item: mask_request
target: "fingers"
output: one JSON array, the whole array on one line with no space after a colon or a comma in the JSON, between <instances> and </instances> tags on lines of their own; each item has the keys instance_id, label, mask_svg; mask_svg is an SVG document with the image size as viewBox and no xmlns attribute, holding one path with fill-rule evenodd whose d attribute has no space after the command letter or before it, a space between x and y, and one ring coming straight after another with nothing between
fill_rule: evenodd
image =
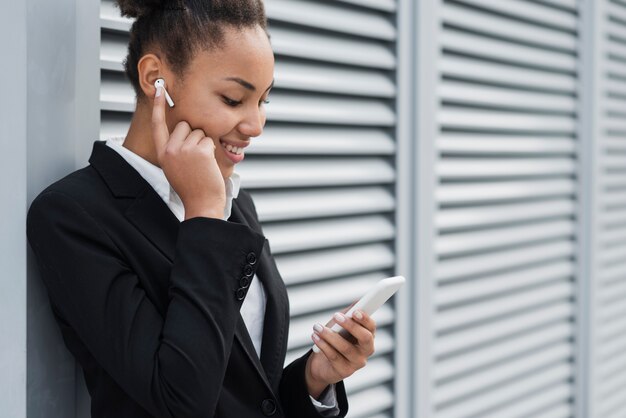
<instances>
[{"instance_id":1,"label":"fingers","mask_svg":"<svg viewBox=\"0 0 626 418\"><path fill-rule=\"evenodd\" d=\"M353 306L358 302L358 299L357 299L348 306L340 311L343 313L345 313ZM332 327L336 322L334 318L334 317L328 321L326 325L327 327L332 328Z\"/></svg>"},{"instance_id":2,"label":"fingers","mask_svg":"<svg viewBox=\"0 0 626 418\"><path fill-rule=\"evenodd\" d=\"M169 133L165 118L165 101L162 87L157 87L153 105L153 109L151 121L152 131L152 135L157 153L159 157L163 155L169 138Z\"/></svg>"},{"instance_id":3,"label":"fingers","mask_svg":"<svg viewBox=\"0 0 626 418\"><path fill-rule=\"evenodd\" d=\"M357 349L362 353L369 357L374 353L374 336L376 328L375 321L369 316L361 311L356 311L353 318L349 318L343 314L337 312L334 316L336 322L353 338L348 338L348 344L355 345L351 343L354 342ZM357 312L361 313L361 319L357 319ZM344 339L340 334L338 337ZM333 336L328 337L334 340Z\"/></svg>"},{"instance_id":4,"label":"fingers","mask_svg":"<svg viewBox=\"0 0 626 418\"><path fill-rule=\"evenodd\" d=\"M323 328L322 331L315 331L311 336L313 341L331 364L333 368L342 376L349 376L354 372L354 368L346 357L325 339L333 334L344 341L346 344L350 344L341 337L327 328ZM343 349L347 349L345 345ZM337 341L333 342L337 344Z\"/></svg>"}]
</instances>

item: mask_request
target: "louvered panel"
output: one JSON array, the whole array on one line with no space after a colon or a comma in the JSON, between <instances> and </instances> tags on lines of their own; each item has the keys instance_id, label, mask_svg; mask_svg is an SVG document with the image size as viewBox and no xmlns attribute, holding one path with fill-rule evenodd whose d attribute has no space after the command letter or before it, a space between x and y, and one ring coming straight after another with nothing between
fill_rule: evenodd
<instances>
[{"instance_id":1,"label":"louvered panel","mask_svg":"<svg viewBox=\"0 0 626 418\"><path fill-rule=\"evenodd\" d=\"M307 154L330 155L392 155L395 150L395 145L392 137L384 129L349 127L329 127L314 125L305 127L307 129L295 128L290 125L272 125L265 130L262 137L252 141L247 154Z\"/></svg>"},{"instance_id":2,"label":"louvered panel","mask_svg":"<svg viewBox=\"0 0 626 418\"><path fill-rule=\"evenodd\" d=\"M480 8L490 12L504 15L516 19L531 22L537 25L552 27L572 33L577 30L577 23L576 16L569 13L564 13L531 1L509 0L457 0L456 2ZM567 2L571 5L573 1Z\"/></svg>"},{"instance_id":3,"label":"louvered panel","mask_svg":"<svg viewBox=\"0 0 626 418\"><path fill-rule=\"evenodd\" d=\"M449 332L476 324L493 320L495 318L530 310L540 306L569 299L575 293L570 281L563 281L524 291L508 294L494 300L481 301L472 305L457 307L439 312L433 326L437 332L444 333Z\"/></svg>"},{"instance_id":4,"label":"louvered panel","mask_svg":"<svg viewBox=\"0 0 626 418\"><path fill-rule=\"evenodd\" d=\"M436 277L437 281L442 283L459 279L464 277L484 274L501 270L507 270L522 266L529 263L538 262L545 262L564 257L570 257L574 255L574 249L572 243L568 242L556 242L529 247L515 248L511 250L499 251L483 255L478 255L463 257L459 257L445 262L438 267Z\"/></svg>"},{"instance_id":5,"label":"louvered panel","mask_svg":"<svg viewBox=\"0 0 626 418\"><path fill-rule=\"evenodd\" d=\"M396 62L393 50L384 42L367 39L342 38L335 36L316 32L304 33L276 25L273 25L271 32L274 52L278 55L334 63L390 70L395 68Z\"/></svg>"},{"instance_id":6,"label":"louvered panel","mask_svg":"<svg viewBox=\"0 0 626 418\"><path fill-rule=\"evenodd\" d=\"M435 380L440 382L447 381L485 369L499 363L505 362L529 352L534 352L557 343L566 341L574 335L573 323L558 323L551 326L519 335L509 339L466 353L462 356L443 360L434 377Z\"/></svg>"},{"instance_id":7,"label":"louvered panel","mask_svg":"<svg viewBox=\"0 0 626 418\"><path fill-rule=\"evenodd\" d=\"M574 369L574 318L576 233L577 119L578 18L574 1L452 0L442 2L441 76L437 91L439 101L436 176L436 237L434 248L437 259L434 275L435 296L432 322L434 362L432 368L434 417L493 417L555 415L571 412Z\"/></svg>"},{"instance_id":8,"label":"louvered panel","mask_svg":"<svg viewBox=\"0 0 626 418\"><path fill-rule=\"evenodd\" d=\"M500 205L496 208L490 207L463 208L447 209L440 210L437 216L436 223L437 227L443 232L449 232L471 228L495 226L516 222L539 221L557 217L570 216L574 214L575 206L571 200L552 200L546 201Z\"/></svg>"},{"instance_id":9,"label":"louvered panel","mask_svg":"<svg viewBox=\"0 0 626 418\"><path fill-rule=\"evenodd\" d=\"M396 32L394 25L385 15L370 11L353 8L340 7L336 4L321 3L311 1L265 0L267 16L272 20L343 33L351 35L390 41L395 40Z\"/></svg>"},{"instance_id":10,"label":"louvered panel","mask_svg":"<svg viewBox=\"0 0 626 418\"><path fill-rule=\"evenodd\" d=\"M368 417L372 414L380 412L393 406L394 399L392 389L385 386L378 386L380 387L371 388L352 395L350 399L354 402L355 406L350 405L349 418L355 418Z\"/></svg>"},{"instance_id":11,"label":"louvered panel","mask_svg":"<svg viewBox=\"0 0 626 418\"><path fill-rule=\"evenodd\" d=\"M366 271L382 270L392 267L395 261L393 253L387 245L381 244L370 244L368 245L328 250L321 250L304 254L297 254L277 256L277 263L284 281L289 284L301 283L307 281L324 279L342 275L354 274Z\"/></svg>"},{"instance_id":12,"label":"louvered panel","mask_svg":"<svg viewBox=\"0 0 626 418\"><path fill-rule=\"evenodd\" d=\"M562 220L551 222L539 223L531 225L525 225L478 232L458 233L441 236L435 247L438 253L442 257L448 257L472 254L470 253L482 254L487 251L502 248L525 245L535 242L542 242L571 237L575 231L570 220Z\"/></svg>"},{"instance_id":13,"label":"louvered panel","mask_svg":"<svg viewBox=\"0 0 626 418\"><path fill-rule=\"evenodd\" d=\"M521 356L497 367L489 367L483 368L468 376L464 376L449 383L442 383L435 397L435 403L438 405L443 405L468 394L484 392L490 388L504 383L508 381L514 381L530 371L543 369L547 366L556 363L572 354L572 350L569 344L565 342L542 350Z\"/></svg>"},{"instance_id":14,"label":"louvered panel","mask_svg":"<svg viewBox=\"0 0 626 418\"><path fill-rule=\"evenodd\" d=\"M288 193L279 193L263 191L254 192L253 197L260 221L286 220L362 214L368 213L389 212L393 210L395 203L394 198L388 190L382 187L363 187L359 188L334 188L320 191L315 189L302 191L295 191Z\"/></svg>"},{"instance_id":15,"label":"louvered panel","mask_svg":"<svg viewBox=\"0 0 626 418\"><path fill-rule=\"evenodd\" d=\"M395 265L394 240L396 124L396 4L394 0L289 1L283 0L265 0L272 46L276 57L275 84L266 106L267 124L261 137L253 139L244 162L237 166L243 188L250 191L281 275L288 287L292 318L286 364L310 349L313 323L327 321L333 313L344 308L364 293L370 285L381 278L393 275ZM121 18L113 0L101 0L100 97L101 119L100 137L125 136L135 107L134 94L124 75L122 62L126 55L131 19ZM394 407L393 381L395 373L394 303L390 302L377 313L376 353L368 366L346 382L350 397L350 417L392 417Z\"/></svg>"},{"instance_id":16,"label":"louvered panel","mask_svg":"<svg viewBox=\"0 0 626 418\"><path fill-rule=\"evenodd\" d=\"M348 159L342 158L332 159L298 158L284 159L272 158L274 159L253 160L241 165L237 170L246 180L246 186L250 188L273 188L327 186L380 184L391 183L395 180L393 167L383 158L360 158ZM272 170L267 170L267 166L271 166Z\"/></svg>"},{"instance_id":17,"label":"louvered panel","mask_svg":"<svg viewBox=\"0 0 626 418\"><path fill-rule=\"evenodd\" d=\"M470 57L451 55L443 55L441 62L441 72L444 77L458 79L480 83L489 83L539 91L549 91L565 93L575 90L575 76L567 74L546 71L530 68L510 66L502 63L478 61Z\"/></svg>"},{"instance_id":18,"label":"louvered panel","mask_svg":"<svg viewBox=\"0 0 626 418\"><path fill-rule=\"evenodd\" d=\"M491 413L483 414L481 418L521 417L536 417L540 416L547 417L566 417L571 415L571 408L564 408L559 405L559 410L555 411L555 405L565 403L569 403L574 395L572 385L566 382L546 390L540 390L524 398L516 400L505 407L494 409Z\"/></svg>"},{"instance_id":19,"label":"louvered panel","mask_svg":"<svg viewBox=\"0 0 626 418\"><path fill-rule=\"evenodd\" d=\"M395 94L395 87L393 83L385 73L378 70L373 70L358 68L347 68L340 66L334 66L317 64L292 60L278 61L275 67L275 87L285 89L365 96L392 98Z\"/></svg>"},{"instance_id":20,"label":"louvered panel","mask_svg":"<svg viewBox=\"0 0 626 418\"><path fill-rule=\"evenodd\" d=\"M512 156L535 156L572 155L575 151L574 145L570 138L546 137L542 138L523 136L510 137L494 135L485 136L480 134L462 133L450 133L438 141L438 149L443 153L449 155L477 155Z\"/></svg>"},{"instance_id":21,"label":"louvered panel","mask_svg":"<svg viewBox=\"0 0 626 418\"><path fill-rule=\"evenodd\" d=\"M444 51L464 54L491 60L513 64L569 73L575 73L576 67L576 60L571 54L563 53L556 54L539 48L518 44L514 44L503 40L490 38L454 30L450 30L443 33L441 41Z\"/></svg>"},{"instance_id":22,"label":"louvered panel","mask_svg":"<svg viewBox=\"0 0 626 418\"><path fill-rule=\"evenodd\" d=\"M562 301L557 303L517 315L498 319L493 322L479 325L470 329L460 330L454 333L438 336L435 341L433 354L438 358L444 358L454 355L461 355L470 350L485 346L529 332L559 322L571 320L574 310L572 304L568 301Z\"/></svg>"},{"instance_id":23,"label":"louvered panel","mask_svg":"<svg viewBox=\"0 0 626 418\"><path fill-rule=\"evenodd\" d=\"M571 180L549 180L517 182L512 181L496 182L489 184L449 184L441 185L436 191L436 195L437 201L441 204L449 205L470 204L480 204L502 202L520 199L539 199L547 197L559 197L570 196L575 192L574 185Z\"/></svg>"},{"instance_id":24,"label":"louvered panel","mask_svg":"<svg viewBox=\"0 0 626 418\"><path fill-rule=\"evenodd\" d=\"M574 52L576 47L575 38L565 32L544 27L539 27L535 24L529 23L516 19L488 14L452 3L445 3L442 12L442 16L446 25L494 37L502 38L526 44L533 44L565 51Z\"/></svg>"},{"instance_id":25,"label":"louvered panel","mask_svg":"<svg viewBox=\"0 0 626 418\"><path fill-rule=\"evenodd\" d=\"M598 166L598 222L601 227L595 230L598 245L595 260L597 266L593 317L595 328L594 353L592 360L593 380L596 384L592 401L593 409L600 418L611 417L621 417L626 415L625 391L626 373L626 310L626 208L625 142L626 128L624 117L626 110L626 3L613 0L603 0L601 4L603 23L605 27L600 47L603 52L599 82L602 95L599 105L603 115L599 122L600 136L597 140L599 153Z\"/></svg>"},{"instance_id":26,"label":"louvered panel","mask_svg":"<svg viewBox=\"0 0 626 418\"><path fill-rule=\"evenodd\" d=\"M306 251L322 248L336 247L391 240L394 236L394 229L390 220L382 216L357 216L327 220L303 221L268 225L264 230L265 235L272 243L273 253L278 254L286 252ZM299 234L293 234L293 230L298 228Z\"/></svg>"},{"instance_id":27,"label":"louvered panel","mask_svg":"<svg viewBox=\"0 0 626 418\"><path fill-rule=\"evenodd\" d=\"M452 286L442 286L438 291L436 297L437 306L444 308L475 302L479 302L486 298L508 293L570 277L574 272L572 264L563 260L552 263L529 267L514 272L481 277L465 282L456 283Z\"/></svg>"},{"instance_id":28,"label":"louvered panel","mask_svg":"<svg viewBox=\"0 0 626 418\"><path fill-rule=\"evenodd\" d=\"M558 356L543 358L544 362L537 361L538 366L534 373L523 373L523 365L521 366L522 370L515 378L506 383L496 385L493 389L476 394L450 406L439 408L437 415L446 418L457 418L469 416L480 416L501 405L509 404L529 395L567 382L573 375L573 365L566 363L558 363ZM568 354L564 351L561 355Z\"/></svg>"},{"instance_id":29,"label":"louvered panel","mask_svg":"<svg viewBox=\"0 0 626 418\"><path fill-rule=\"evenodd\" d=\"M465 106L490 107L496 107L500 109L515 109L536 112L562 113L566 114L575 112L575 98L560 95L513 90L509 88L493 87L470 83L445 80L439 91L440 98L446 103Z\"/></svg>"}]
</instances>

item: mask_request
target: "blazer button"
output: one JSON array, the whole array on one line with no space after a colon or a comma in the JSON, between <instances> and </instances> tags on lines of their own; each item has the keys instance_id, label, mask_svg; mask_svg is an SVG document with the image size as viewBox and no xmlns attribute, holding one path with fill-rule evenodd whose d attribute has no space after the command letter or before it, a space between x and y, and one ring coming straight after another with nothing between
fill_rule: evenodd
<instances>
[{"instance_id":1,"label":"blazer button","mask_svg":"<svg viewBox=\"0 0 626 418\"><path fill-rule=\"evenodd\" d=\"M242 289L243 288L247 288L250 284L250 278L246 276L245 276L240 279L239 283Z\"/></svg>"},{"instance_id":2,"label":"blazer button","mask_svg":"<svg viewBox=\"0 0 626 418\"><path fill-rule=\"evenodd\" d=\"M253 275L254 271L253 267L251 265L247 264L246 266L245 264L243 271L245 276L250 277Z\"/></svg>"},{"instance_id":3,"label":"blazer button","mask_svg":"<svg viewBox=\"0 0 626 418\"><path fill-rule=\"evenodd\" d=\"M250 252L247 256L247 261L250 265L254 265L255 264L257 260L256 255L254 252Z\"/></svg>"},{"instance_id":4,"label":"blazer button","mask_svg":"<svg viewBox=\"0 0 626 418\"><path fill-rule=\"evenodd\" d=\"M237 300L241 300L240 301L244 299L246 295L246 290L243 288L238 288L236 291L236 296Z\"/></svg>"},{"instance_id":5,"label":"blazer button","mask_svg":"<svg viewBox=\"0 0 626 418\"><path fill-rule=\"evenodd\" d=\"M276 411L276 406L275 402L271 399L266 399L262 401L261 408L264 415L269 416L274 415Z\"/></svg>"}]
</instances>

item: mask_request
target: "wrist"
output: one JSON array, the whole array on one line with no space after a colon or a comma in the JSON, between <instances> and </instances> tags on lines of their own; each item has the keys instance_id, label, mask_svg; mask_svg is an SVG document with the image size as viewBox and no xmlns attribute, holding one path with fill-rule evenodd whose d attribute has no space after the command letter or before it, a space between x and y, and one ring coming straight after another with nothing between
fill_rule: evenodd
<instances>
[{"instance_id":1,"label":"wrist","mask_svg":"<svg viewBox=\"0 0 626 418\"><path fill-rule=\"evenodd\" d=\"M196 217L205 217L210 218L223 219L224 215L224 207L219 207L203 205L185 205L183 201L183 205L185 209L185 220Z\"/></svg>"},{"instance_id":2,"label":"wrist","mask_svg":"<svg viewBox=\"0 0 626 418\"><path fill-rule=\"evenodd\" d=\"M313 354L308 357L305 369L305 380L308 392L310 396L317 400L325 389L328 387L329 383L316 378L313 374L311 370L311 363L313 358Z\"/></svg>"}]
</instances>

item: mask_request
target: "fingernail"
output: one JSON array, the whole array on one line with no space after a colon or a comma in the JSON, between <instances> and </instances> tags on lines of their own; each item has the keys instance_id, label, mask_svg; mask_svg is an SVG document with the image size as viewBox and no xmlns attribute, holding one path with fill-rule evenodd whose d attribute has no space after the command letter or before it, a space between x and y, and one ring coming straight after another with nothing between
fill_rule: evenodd
<instances>
[{"instance_id":1,"label":"fingernail","mask_svg":"<svg viewBox=\"0 0 626 418\"><path fill-rule=\"evenodd\" d=\"M312 336L315 341L319 341L320 339L320 337L316 334L312 334Z\"/></svg>"},{"instance_id":2,"label":"fingernail","mask_svg":"<svg viewBox=\"0 0 626 418\"><path fill-rule=\"evenodd\" d=\"M336 313L335 312L334 317L337 321L341 323L345 322L346 318L345 317L342 313Z\"/></svg>"},{"instance_id":3,"label":"fingernail","mask_svg":"<svg viewBox=\"0 0 626 418\"><path fill-rule=\"evenodd\" d=\"M162 89L159 85L156 89L156 92L155 97L159 97L162 93Z\"/></svg>"},{"instance_id":4,"label":"fingernail","mask_svg":"<svg viewBox=\"0 0 626 418\"><path fill-rule=\"evenodd\" d=\"M354 316L358 319L360 320L363 319L363 315L361 311L359 310L358 310L354 312Z\"/></svg>"},{"instance_id":5,"label":"fingernail","mask_svg":"<svg viewBox=\"0 0 626 418\"><path fill-rule=\"evenodd\" d=\"M321 324L315 324L313 328L318 332L322 332L324 328L323 327Z\"/></svg>"}]
</instances>

